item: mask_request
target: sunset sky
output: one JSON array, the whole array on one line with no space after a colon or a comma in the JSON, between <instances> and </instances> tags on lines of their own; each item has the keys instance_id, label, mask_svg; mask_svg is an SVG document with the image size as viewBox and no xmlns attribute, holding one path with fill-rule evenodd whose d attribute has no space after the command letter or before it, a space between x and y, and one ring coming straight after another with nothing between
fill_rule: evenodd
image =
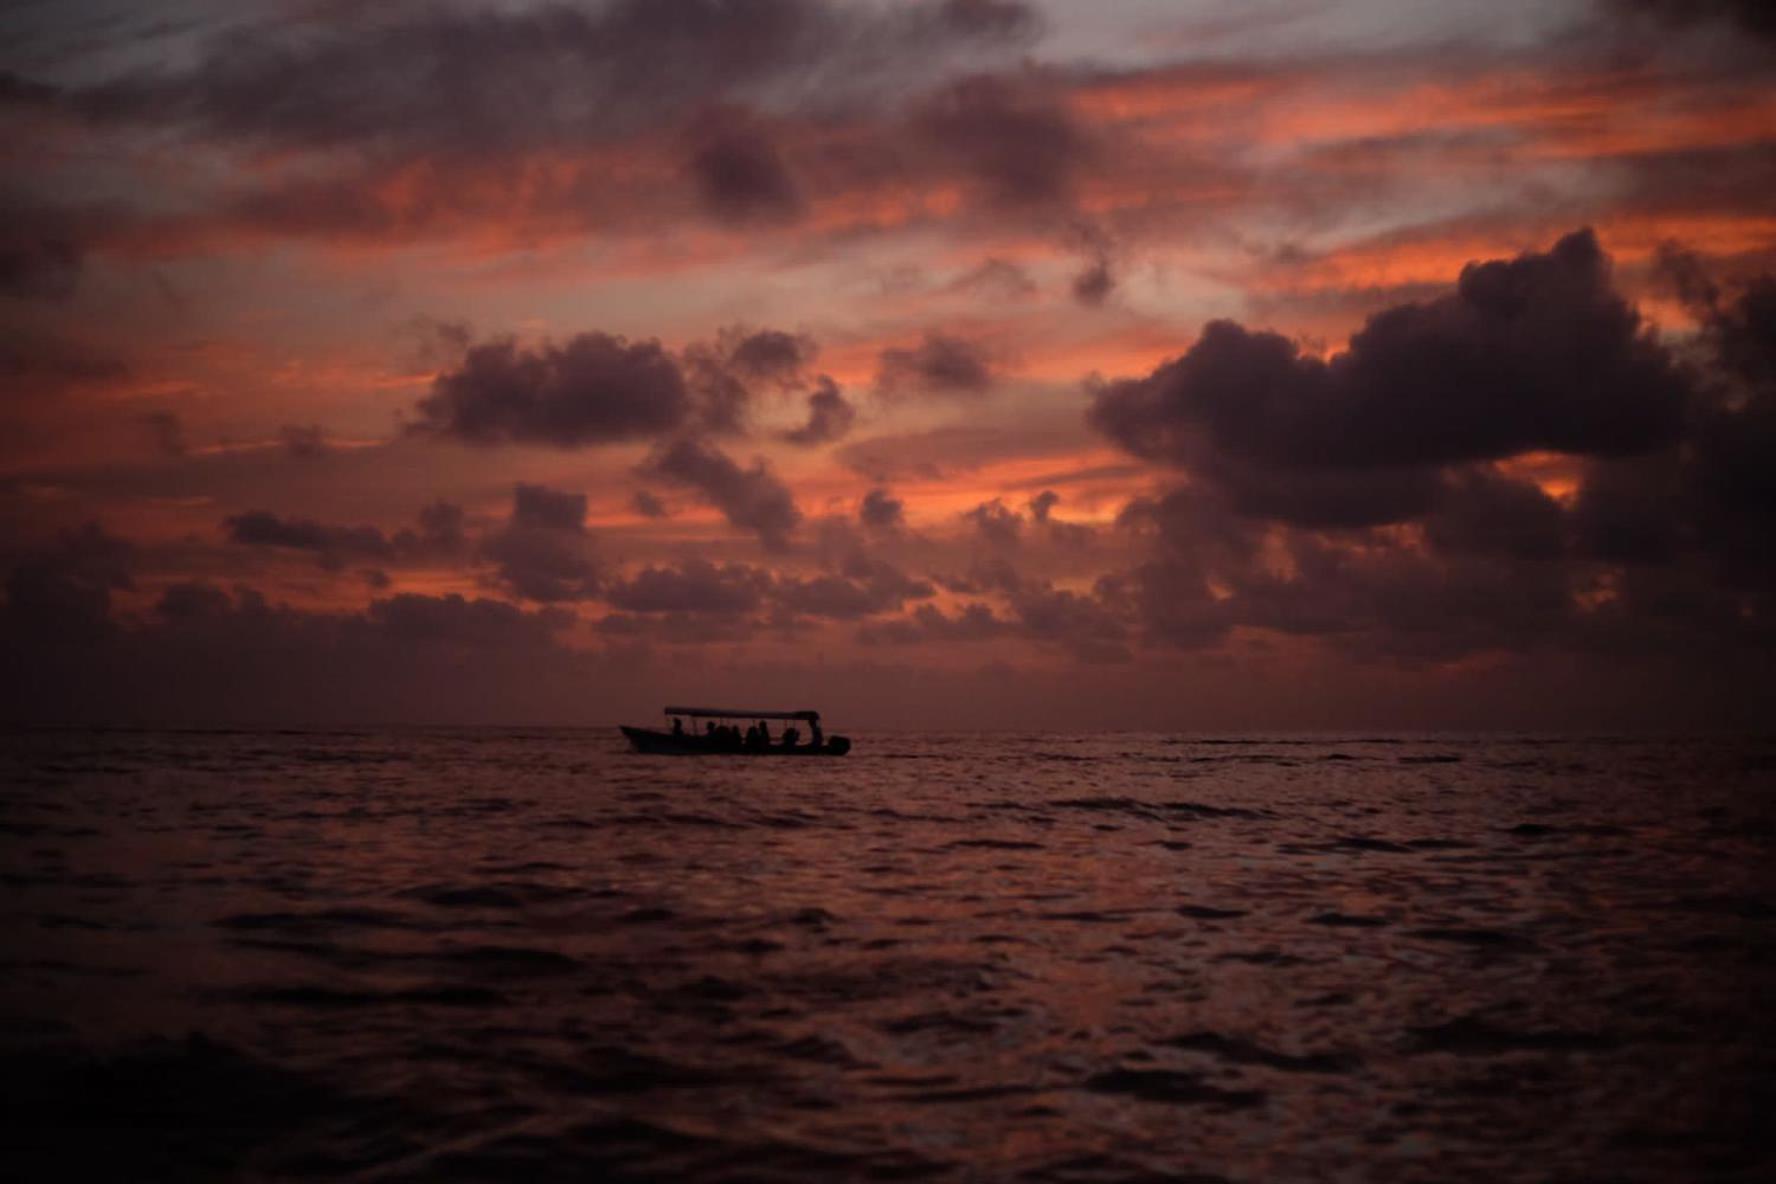
<instances>
[{"instance_id":1,"label":"sunset sky","mask_svg":"<svg viewBox=\"0 0 1776 1184\"><path fill-rule=\"evenodd\" d=\"M849 727L1692 728L1768 723L1776 643L1776 27L1765 4L1647 0L612 0L589 3L21 0L0 12L0 558L6 718L110 723L620 722L683 699L819 709Z\"/></svg>"}]
</instances>

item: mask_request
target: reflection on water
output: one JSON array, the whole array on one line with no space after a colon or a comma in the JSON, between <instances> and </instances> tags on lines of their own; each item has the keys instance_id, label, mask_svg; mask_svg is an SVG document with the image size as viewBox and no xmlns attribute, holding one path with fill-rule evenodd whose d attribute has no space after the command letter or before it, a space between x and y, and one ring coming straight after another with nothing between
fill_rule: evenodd
<instances>
[{"instance_id":1,"label":"reflection on water","mask_svg":"<svg viewBox=\"0 0 1776 1184\"><path fill-rule=\"evenodd\" d=\"M11 733L1 755L0 1083L11 1161L32 1176L104 1171L122 1178L531 1179L1381 1180L1766 1178L1773 1163L1759 1132L1776 1102L1771 1012L1776 748L1769 744L1410 738L1207 740L1151 736L861 737L851 758L811 763L633 757L612 732L483 730L283 734Z\"/></svg>"}]
</instances>

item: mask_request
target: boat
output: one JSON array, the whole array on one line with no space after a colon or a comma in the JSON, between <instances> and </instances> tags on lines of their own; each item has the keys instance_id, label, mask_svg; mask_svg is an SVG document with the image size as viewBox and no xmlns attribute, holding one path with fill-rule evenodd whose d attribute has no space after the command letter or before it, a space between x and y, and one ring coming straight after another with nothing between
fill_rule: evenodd
<instances>
[{"instance_id":1,"label":"boat","mask_svg":"<svg viewBox=\"0 0 1776 1184\"><path fill-rule=\"evenodd\" d=\"M668 729L653 729L623 725L620 729L637 753L660 755L715 755L805 757L838 757L846 755L852 747L847 736L822 736L818 711L746 710L669 706L662 711L673 723ZM808 725L807 737L790 727L764 745L746 743L739 728L716 723L725 720L764 721L794 721ZM783 743L794 732L795 744Z\"/></svg>"}]
</instances>

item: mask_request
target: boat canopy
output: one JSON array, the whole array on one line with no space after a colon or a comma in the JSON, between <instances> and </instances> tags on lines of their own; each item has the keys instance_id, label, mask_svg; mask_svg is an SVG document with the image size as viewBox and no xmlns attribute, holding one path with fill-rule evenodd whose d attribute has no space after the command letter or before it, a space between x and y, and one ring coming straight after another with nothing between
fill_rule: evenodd
<instances>
[{"instance_id":1,"label":"boat canopy","mask_svg":"<svg viewBox=\"0 0 1776 1184\"><path fill-rule=\"evenodd\" d=\"M819 722L819 712L811 710L790 711L774 710L745 710L668 706L663 710L667 716L685 716L695 718L737 718L787 720L800 720L810 722Z\"/></svg>"}]
</instances>

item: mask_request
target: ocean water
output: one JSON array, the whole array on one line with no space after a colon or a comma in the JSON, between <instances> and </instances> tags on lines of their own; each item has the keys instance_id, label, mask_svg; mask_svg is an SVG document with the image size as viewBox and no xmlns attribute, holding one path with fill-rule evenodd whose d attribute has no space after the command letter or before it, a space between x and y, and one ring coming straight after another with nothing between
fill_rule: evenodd
<instances>
[{"instance_id":1,"label":"ocean water","mask_svg":"<svg viewBox=\"0 0 1776 1184\"><path fill-rule=\"evenodd\" d=\"M853 756L816 762L639 757L604 729L281 733L13 732L0 739L0 1098L8 1179L1250 1181L1769 1180L1776 1069L1776 742L1450 737L920 736L856 733Z\"/></svg>"}]
</instances>

